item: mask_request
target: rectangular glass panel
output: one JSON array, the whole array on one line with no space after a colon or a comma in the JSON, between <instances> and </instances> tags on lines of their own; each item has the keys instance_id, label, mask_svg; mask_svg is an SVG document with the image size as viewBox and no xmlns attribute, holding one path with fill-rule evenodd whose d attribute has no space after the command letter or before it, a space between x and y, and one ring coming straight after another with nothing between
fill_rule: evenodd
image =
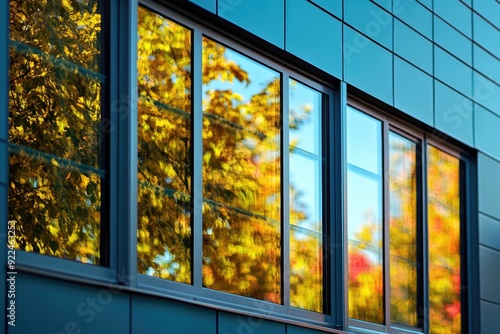
<instances>
[{"instance_id":1,"label":"rectangular glass panel","mask_svg":"<svg viewBox=\"0 0 500 334\"><path fill-rule=\"evenodd\" d=\"M317 312L323 312L323 273L322 194L322 155L321 142L322 136L320 123L322 112L322 94L308 87L290 79L289 103L290 151L290 182L289 186L290 194L290 292L291 306Z\"/></svg>"},{"instance_id":2,"label":"rectangular glass panel","mask_svg":"<svg viewBox=\"0 0 500 334\"><path fill-rule=\"evenodd\" d=\"M416 143L390 131L389 138L389 177L390 199L390 277L391 293L390 297L391 307L391 322L412 326L418 326L418 296L421 292L417 290L419 278L417 268L417 180L416 161L417 147Z\"/></svg>"},{"instance_id":3,"label":"rectangular glass panel","mask_svg":"<svg viewBox=\"0 0 500 334\"><path fill-rule=\"evenodd\" d=\"M461 225L460 212L460 160L432 146L428 146L428 209L429 287L430 328L432 333L461 333L461 282L460 229Z\"/></svg>"},{"instance_id":4,"label":"rectangular glass panel","mask_svg":"<svg viewBox=\"0 0 500 334\"><path fill-rule=\"evenodd\" d=\"M348 280L349 302L349 317L356 319L382 324L384 320L384 301L383 264L383 193L383 181L381 161L382 126L381 122L352 108L348 108L347 117L347 147L348 173L347 177L348 225Z\"/></svg>"},{"instance_id":5,"label":"rectangular glass panel","mask_svg":"<svg viewBox=\"0 0 500 334\"><path fill-rule=\"evenodd\" d=\"M203 199L203 287L277 303L282 302L281 285L281 207L280 106L280 74L214 41L203 37L203 79Z\"/></svg>"},{"instance_id":6,"label":"rectangular glass panel","mask_svg":"<svg viewBox=\"0 0 500 334\"><path fill-rule=\"evenodd\" d=\"M138 77L138 212L138 272L154 276L189 284L192 280L191 257L191 215L192 211L191 190L192 161L191 152L191 31L167 19L139 6L138 19L138 57L137 61Z\"/></svg>"},{"instance_id":7,"label":"rectangular glass panel","mask_svg":"<svg viewBox=\"0 0 500 334\"><path fill-rule=\"evenodd\" d=\"M99 264L101 257L101 229L101 208L105 199L101 198L102 185L106 183L106 163L101 151L106 147L106 134L109 129L103 127L101 111L101 97L106 79L103 73L101 50L101 1L65 1L10 0L10 79L9 102L9 171L10 175L9 204L9 219L17 222L16 242L19 249L95 264Z\"/></svg>"},{"instance_id":8,"label":"rectangular glass panel","mask_svg":"<svg viewBox=\"0 0 500 334\"><path fill-rule=\"evenodd\" d=\"M372 173L380 175L382 167L382 139L380 125L379 121L349 106L348 105L347 120L347 162L352 165L356 166Z\"/></svg>"}]
</instances>

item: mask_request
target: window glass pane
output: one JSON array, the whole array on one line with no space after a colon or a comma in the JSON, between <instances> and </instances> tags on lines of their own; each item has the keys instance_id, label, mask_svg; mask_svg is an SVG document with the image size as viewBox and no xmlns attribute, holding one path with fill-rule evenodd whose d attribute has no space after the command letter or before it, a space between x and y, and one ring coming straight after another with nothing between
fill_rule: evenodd
<instances>
[{"instance_id":1,"label":"window glass pane","mask_svg":"<svg viewBox=\"0 0 500 334\"><path fill-rule=\"evenodd\" d=\"M460 236L460 160L432 146L428 146L428 218L429 260L429 287L430 327L432 333L461 333L461 295Z\"/></svg>"},{"instance_id":2,"label":"window glass pane","mask_svg":"<svg viewBox=\"0 0 500 334\"><path fill-rule=\"evenodd\" d=\"M353 108L348 106L347 121L347 129L351 129L347 131L347 162L374 174L380 174L382 166L381 162L382 158L382 139L379 121L360 112Z\"/></svg>"},{"instance_id":3,"label":"window glass pane","mask_svg":"<svg viewBox=\"0 0 500 334\"><path fill-rule=\"evenodd\" d=\"M417 269L417 185L416 162L417 147L415 143L397 134L390 132L389 137L389 176L390 198L390 246L391 322L412 326L418 326L418 302L421 291L417 290L419 279Z\"/></svg>"},{"instance_id":4,"label":"window glass pane","mask_svg":"<svg viewBox=\"0 0 500 334\"><path fill-rule=\"evenodd\" d=\"M382 189L381 157L375 156L370 152L381 152L381 122L349 107L347 115L347 130L348 136L347 147L348 173L347 177L348 197L348 259L349 317L370 322L383 323L384 319L384 308L383 295L384 291L383 276L383 239L382 206L383 202ZM355 150L362 150L365 154Z\"/></svg>"},{"instance_id":5,"label":"window glass pane","mask_svg":"<svg viewBox=\"0 0 500 334\"><path fill-rule=\"evenodd\" d=\"M191 63L191 31L159 15L139 7L138 22L138 142L138 272L184 283L191 283L191 215L192 211L191 192Z\"/></svg>"},{"instance_id":6,"label":"window glass pane","mask_svg":"<svg viewBox=\"0 0 500 334\"><path fill-rule=\"evenodd\" d=\"M9 171L10 175L9 204L9 220L15 220L18 228L16 235L17 247L23 250L96 264L101 260L101 209L103 205L102 190L107 176L105 159L101 151L106 147L105 134L109 129L103 127L101 111L101 97L105 80L101 54L101 1L11 0L10 5L10 79L9 102Z\"/></svg>"},{"instance_id":7,"label":"window glass pane","mask_svg":"<svg viewBox=\"0 0 500 334\"><path fill-rule=\"evenodd\" d=\"M290 138L290 186L290 264L291 306L318 312L323 312L323 260L322 229L322 169L321 140L322 136L320 122L322 112L321 93L314 90L291 79L290 83L289 110Z\"/></svg>"},{"instance_id":8,"label":"window glass pane","mask_svg":"<svg viewBox=\"0 0 500 334\"><path fill-rule=\"evenodd\" d=\"M281 303L281 231L280 220L281 216L280 193L281 182L280 131L280 74L207 38L203 38L203 248L203 286L217 290L277 303Z\"/></svg>"}]
</instances>

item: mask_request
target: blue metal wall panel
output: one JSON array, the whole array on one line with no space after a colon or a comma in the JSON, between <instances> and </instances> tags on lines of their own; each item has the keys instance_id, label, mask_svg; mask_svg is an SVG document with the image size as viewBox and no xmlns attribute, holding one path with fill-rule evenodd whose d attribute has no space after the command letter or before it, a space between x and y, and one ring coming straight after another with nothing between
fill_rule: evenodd
<instances>
[{"instance_id":1,"label":"blue metal wall panel","mask_svg":"<svg viewBox=\"0 0 500 334\"><path fill-rule=\"evenodd\" d=\"M319 334L323 332L317 330L306 328L290 325L288 325L287 328L287 334Z\"/></svg>"},{"instance_id":2,"label":"blue metal wall panel","mask_svg":"<svg viewBox=\"0 0 500 334\"><path fill-rule=\"evenodd\" d=\"M250 1L236 0L229 1L227 0L219 0L218 5L218 15L234 23L260 37L282 48L284 47L284 0L275 0L271 1L265 0L254 0Z\"/></svg>"},{"instance_id":3,"label":"blue metal wall panel","mask_svg":"<svg viewBox=\"0 0 500 334\"><path fill-rule=\"evenodd\" d=\"M485 109L475 104L475 110L474 114L475 120L474 124L475 130L475 144L478 149L500 160L500 116L496 115ZM498 238L500 241L500 234Z\"/></svg>"},{"instance_id":4,"label":"blue metal wall panel","mask_svg":"<svg viewBox=\"0 0 500 334\"><path fill-rule=\"evenodd\" d=\"M477 0L473 2L473 8L480 14L499 29L500 29L500 2L496 0Z\"/></svg>"},{"instance_id":5,"label":"blue metal wall panel","mask_svg":"<svg viewBox=\"0 0 500 334\"><path fill-rule=\"evenodd\" d=\"M127 293L112 292L106 288L92 287L66 282L62 280L44 278L31 275L18 273L16 280L16 327L9 327L9 334L44 333L78 333L79 329L83 333L129 333L129 297Z\"/></svg>"},{"instance_id":6,"label":"blue metal wall panel","mask_svg":"<svg viewBox=\"0 0 500 334\"><path fill-rule=\"evenodd\" d=\"M498 219L500 219L500 163L482 154L478 154L478 183L479 209L480 211Z\"/></svg>"},{"instance_id":7,"label":"blue metal wall panel","mask_svg":"<svg viewBox=\"0 0 500 334\"><path fill-rule=\"evenodd\" d=\"M399 0L399 4L394 6L393 13L394 15L406 23L414 29L426 37L431 40L432 38L433 25L432 24L433 20L433 16L431 11L424 6L418 2L414 0Z\"/></svg>"},{"instance_id":8,"label":"blue metal wall panel","mask_svg":"<svg viewBox=\"0 0 500 334\"><path fill-rule=\"evenodd\" d=\"M218 312L218 334L242 333L269 334L285 334L285 324L261 319L260 318L228 313L224 312Z\"/></svg>"},{"instance_id":9,"label":"blue metal wall panel","mask_svg":"<svg viewBox=\"0 0 500 334\"><path fill-rule=\"evenodd\" d=\"M345 26L344 29L344 78L346 82L391 105L393 104L392 60L393 56L390 52L383 48L349 27Z\"/></svg>"},{"instance_id":10,"label":"blue metal wall panel","mask_svg":"<svg viewBox=\"0 0 500 334\"><path fill-rule=\"evenodd\" d=\"M430 10L434 9L433 8L433 0L417 0L417 1L425 6Z\"/></svg>"},{"instance_id":11,"label":"blue metal wall panel","mask_svg":"<svg viewBox=\"0 0 500 334\"><path fill-rule=\"evenodd\" d=\"M474 93L474 100L485 107L489 109L495 113L500 117L500 86L490 80L486 77L474 71L473 75L474 85L473 91Z\"/></svg>"},{"instance_id":12,"label":"blue metal wall panel","mask_svg":"<svg viewBox=\"0 0 500 334\"><path fill-rule=\"evenodd\" d=\"M447 134L471 146L473 145L473 105L472 101L448 87L440 82L435 80L435 127Z\"/></svg>"},{"instance_id":13,"label":"blue metal wall panel","mask_svg":"<svg viewBox=\"0 0 500 334\"><path fill-rule=\"evenodd\" d=\"M298 57L312 64L338 78L342 78L342 26L340 21L315 6L306 0L288 0L286 8L286 50Z\"/></svg>"},{"instance_id":14,"label":"blue metal wall panel","mask_svg":"<svg viewBox=\"0 0 500 334\"><path fill-rule=\"evenodd\" d=\"M473 20L474 28L474 41L482 46L490 52L496 55L500 55L500 44L497 38L492 37L500 35L500 31L488 22L474 12Z\"/></svg>"},{"instance_id":15,"label":"blue metal wall panel","mask_svg":"<svg viewBox=\"0 0 500 334\"><path fill-rule=\"evenodd\" d=\"M479 218L479 241L480 243L489 247L494 248L500 251L500 221L484 215L480 213Z\"/></svg>"},{"instance_id":16,"label":"blue metal wall panel","mask_svg":"<svg viewBox=\"0 0 500 334\"><path fill-rule=\"evenodd\" d=\"M433 75L433 44L424 37L397 19L394 22L394 52L409 62L420 68L429 74Z\"/></svg>"},{"instance_id":17,"label":"blue metal wall panel","mask_svg":"<svg viewBox=\"0 0 500 334\"><path fill-rule=\"evenodd\" d=\"M342 19L343 15L343 0L309 0L337 17L337 18Z\"/></svg>"},{"instance_id":18,"label":"blue metal wall panel","mask_svg":"<svg viewBox=\"0 0 500 334\"><path fill-rule=\"evenodd\" d=\"M447 23L438 17L434 17L434 42L440 45L444 49L451 53L458 58L465 62L469 65L472 65L472 41L459 32Z\"/></svg>"},{"instance_id":19,"label":"blue metal wall panel","mask_svg":"<svg viewBox=\"0 0 500 334\"><path fill-rule=\"evenodd\" d=\"M217 12L216 11L216 0L189 0L192 2L196 4L213 13ZM220 0L222 1L224 0Z\"/></svg>"},{"instance_id":20,"label":"blue metal wall panel","mask_svg":"<svg viewBox=\"0 0 500 334\"><path fill-rule=\"evenodd\" d=\"M480 283L481 287L480 289L481 299L500 304L500 290L498 287L500 280L500 251L495 251L491 249L484 247L480 246L480 257L479 261L480 265Z\"/></svg>"},{"instance_id":21,"label":"blue metal wall panel","mask_svg":"<svg viewBox=\"0 0 500 334\"><path fill-rule=\"evenodd\" d=\"M491 54L486 51L481 47L475 44L474 43L473 50L473 61L474 69L479 72L486 76L500 85L500 59L495 57ZM499 53L496 57L500 57Z\"/></svg>"},{"instance_id":22,"label":"blue metal wall panel","mask_svg":"<svg viewBox=\"0 0 500 334\"><path fill-rule=\"evenodd\" d=\"M434 1L434 12L441 17L446 21L459 30L468 37L472 38L472 34L471 9L458 0L446 1L436 0L438 1Z\"/></svg>"},{"instance_id":23,"label":"blue metal wall panel","mask_svg":"<svg viewBox=\"0 0 500 334\"><path fill-rule=\"evenodd\" d=\"M394 1L390 0L369 0L377 4L389 12L393 11L392 10L393 5L392 2Z\"/></svg>"},{"instance_id":24,"label":"blue metal wall panel","mask_svg":"<svg viewBox=\"0 0 500 334\"><path fill-rule=\"evenodd\" d=\"M394 92L395 107L406 112L406 113L427 124L432 126L434 121L433 104L434 90L432 77L430 76L398 57L394 57Z\"/></svg>"},{"instance_id":25,"label":"blue metal wall panel","mask_svg":"<svg viewBox=\"0 0 500 334\"><path fill-rule=\"evenodd\" d=\"M450 86L469 97L472 97L472 69L439 47L435 46L434 48L435 76Z\"/></svg>"},{"instance_id":26,"label":"blue metal wall panel","mask_svg":"<svg viewBox=\"0 0 500 334\"><path fill-rule=\"evenodd\" d=\"M346 1L344 4L344 21L349 24L362 33L392 51L392 22L393 18L391 14L373 3L369 0L358 0L356 1Z\"/></svg>"},{"instance_id":27,"label":"blue metal wall panel","mask_svg":"<svg viewBox=\"0 0 500 334\"><path fill-rule=\"evenodd\" d=\"M500 305L487 302L481 302L480 304L481 318L481 334L493 334L497 333L500 328Z\"/></svg>"},{"instance_id":28,"label":"blue metal wall panel","mask_svg":"<svg viewBox=\"0 0 500 334\"><path fill-rule=\"evenodd\" d=\"M180 334L191 334L195 333L216 334L216 311L184 303L163 299L136 295L132 295L132 314L131 318L132 326L132 333L143 334L173 333Z\"/></svg>"}]
</instances>

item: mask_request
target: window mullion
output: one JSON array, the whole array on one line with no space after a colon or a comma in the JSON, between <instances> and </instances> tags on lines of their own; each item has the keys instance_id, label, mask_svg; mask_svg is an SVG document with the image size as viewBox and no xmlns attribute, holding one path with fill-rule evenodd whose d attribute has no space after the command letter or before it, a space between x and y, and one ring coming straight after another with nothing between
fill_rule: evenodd
<instances>
[{"instance_id":1,"label":"window mullion","mask_svg":"<svg viewBox=\"0 0 500 334\"><path fill-rule=\"evenodd\" d=\"M118 279L123 285L136 286L137 264L137 169L137 128L138 124L137 115L137 28L137 11L138 5L137 0L126 2L116 1L112 2L118 11L119 41L124 41L118 45L118 65L117 82L119 99L117 104L111 103L119 107L115 110L111 109L111 113L118 113L118 166L124 166L118 169L118 206L123 209L118 210L117 228L118 246ZM126 118L121 114L126 110Z\"/></svg>"},{"instance_id":2,"label":"window mullion","mask_svg":"<svg viewBox=\"0 0 500 334\"><path fill-rule=\"evenodd\" d=\"M202 225L203 187L202 172L203 162L202 158L203 154L202 149L203 116L202 103L202 32L198 29L194 29L192 36L192 61L193 65L192 76L192 109L192 139L193 169L192 200L193 211L192 220L192 237L193 241L192 258L192 265L193 285L198 288L202 288L202 261L203 223Z\"/></svg>"},{"instance_id":3,"label":"window mullion","mask_svg":"<svg viewBox=\"0 0 500 334\"><path fill-rule=\"evenodd\" d=\"M384 281L384 323L387 329L391 327L391 303L390 294L391 290L390 279L390 242L389 238L390 234L390 213L389 200L390 196L389 175L389 124L387 120L383 121L382 136L383 138L382 143L383 185L382 189L383 195L383 247L384 261L383 265Z\"/></svg>"},{"instance_id":4,"label":"window mullion","mask_svg":"<svg viewBox=\"0 0 500 334\"><path fill-rule=\"evenodd\" d=\"M423 300L421 315L423 318L423 324L422 324L424 333L429 333L430 329L429 299L429 282L428 265L429 261L428 252L428 212L427 210L428 206L427 191L428 193L427 184L427 175L426 171L427 161L427 143L425 139L422 143L421 156L420 172L422 176L420 185L422 190L420 199L421 201L421 210L422 216L421 220L422 226L422 302Z\"/></svg>"},{"instance_id":5,"label":"window mullion","mask_svg":"<svg viewBox=\"0 0 500 334\"><path fill-rule=\"evenodd\" d=\"M281 105L282 128L281 129L282 143L281 147L282 153L282 206L282 261L283 303L286 309L290 307L290 276L291 272L290 261L290 199L289 187L290 177L289 168L290 164L289 159L289 113L289 78L288 73L283 73L281 81L282 92L281 94L282 98Z\"/></svg>"}]
</instances>

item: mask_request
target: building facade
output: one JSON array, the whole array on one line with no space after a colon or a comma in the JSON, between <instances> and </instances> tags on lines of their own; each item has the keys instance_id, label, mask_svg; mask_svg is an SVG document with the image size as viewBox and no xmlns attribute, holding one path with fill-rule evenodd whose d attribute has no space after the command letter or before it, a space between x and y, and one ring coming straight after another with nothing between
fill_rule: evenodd
<instances>
[{"instance_id":1,"label":"building facade","mask_svg":"<svg viewBox=\"0 0 500 334\"><path fill-rule=\"evenodd\" d=\"M497 333L500 327L500 37L500 2L494 0L93 0L11 0L0 3L0 183L1 265L2 333Z\"/></svg>"}]
</instances>

